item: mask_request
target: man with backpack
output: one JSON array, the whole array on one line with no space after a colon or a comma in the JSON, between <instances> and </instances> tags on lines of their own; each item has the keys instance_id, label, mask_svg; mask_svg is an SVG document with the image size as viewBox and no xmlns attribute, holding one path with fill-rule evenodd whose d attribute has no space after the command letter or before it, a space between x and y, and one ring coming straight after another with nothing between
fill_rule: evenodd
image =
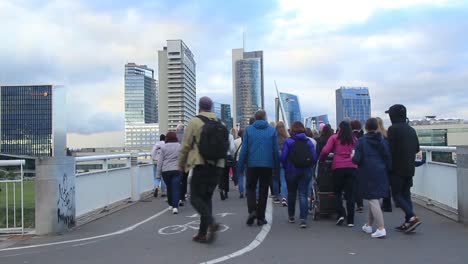
<instances>
[{"instance_id":1,"label":"man with backpack","mask_svg":"<svg viewBox=\"0 0 468 264\"><path fill-rule=\"evenodd\" d=\"M279 156L276 129L270 126L266 120L266 112L263 110L258 110L255 114L255 122L246 128L244 134L242 141L242 146L238 163L238 173L243 172L247 167L247 195L248 211L249 215L247 221L247 225L252 225L256 219L259 226L266 224L265 213L268 194L268 189L274 169L279 172ZM259 184L259 196L257 205L256 193L257 181Z\"/></svg>"},{"instance_id":2,"label":"man with backpack","mask_svg":"<svg viewBox=\"0 0 468 264\"><path fill-rule=\"evenodd\" d=\"M208 243L214 240L216 231L218 231L219 227L212 215L212 197L220 176L224 172L225 159L228 148L228 131L226 128L211 110L213 103L209 97L202 97L199 101L199 115L193 118L187 126L181 146L179 158L179 169L184 172L193 169L193 173L190 186L191 203L200 216L200 225L198 234L193 237L193 241L201 243Z\"/></svg>"}]
</instances>

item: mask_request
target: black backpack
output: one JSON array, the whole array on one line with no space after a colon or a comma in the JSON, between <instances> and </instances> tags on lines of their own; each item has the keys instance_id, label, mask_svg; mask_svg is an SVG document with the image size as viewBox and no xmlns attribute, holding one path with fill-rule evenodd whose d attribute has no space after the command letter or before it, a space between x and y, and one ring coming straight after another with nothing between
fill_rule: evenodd
<instances>
[{"instance_id":1,"label":"black backpack","mask_svg":"<svg viewBox=\"0 0 468 264\"><path fill-rule=\"evenodd\" d=\"M200 137L199 148L199 152L202 157L207 161L209 160L214 161L221 159L225 159L226 157L229 146L229 133L226 127L218 120L213 120L201 115L196 116L204 122L204 123Z\"/></svg>"},{"instance_id":2,"label":"black backpack","mask_svg":"<svg viewBox=\"0 0 468 264\"><path fill-rule=\"evenodd\" d=\"M297 139L293 140L295 141L293 145L292 150L289 154L288 158L291 163L297 168L305 168L312 167L314 164L313 155L308 144L308 139Z\"/></svg>"}]
</instances>

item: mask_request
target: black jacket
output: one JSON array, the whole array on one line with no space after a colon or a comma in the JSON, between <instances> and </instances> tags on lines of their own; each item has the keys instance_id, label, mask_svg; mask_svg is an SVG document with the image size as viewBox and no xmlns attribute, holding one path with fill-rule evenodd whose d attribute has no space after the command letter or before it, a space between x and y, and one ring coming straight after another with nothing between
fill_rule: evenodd
<instances>
[{"instance_id":1,"label":"black jacket","mask_svg":"<svg viewBox=\"0 0 468 264\"><path fill-rule=\"evenodd\" d=\"M389 113L392 124L388 130L388 140L392 155L392 162L391 177L413 177L415 173L415 156L420 150L418 138L414 129L407 124L406 111L393 111L390 108Z\"/></svg>"}]
</instances>

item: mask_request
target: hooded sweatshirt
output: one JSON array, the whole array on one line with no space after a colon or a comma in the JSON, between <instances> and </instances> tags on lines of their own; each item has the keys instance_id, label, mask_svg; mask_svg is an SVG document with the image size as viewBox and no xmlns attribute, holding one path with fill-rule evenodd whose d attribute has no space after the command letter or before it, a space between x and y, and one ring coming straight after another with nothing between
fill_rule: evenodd
<instances>
[{"instance_id":1,"label":"hooded sweatshirt","mask_svg":"<svg viewBox=\"0 0 468 264\"><path fill-rule=\"evenodd\" d=\"M388 140L392 155L392 167L391 172L392 176L405 177L413 177L415 172L415 156L420 150L418 138L414 129L407 124L406 108L401 105L395 105L390 108L388 112L392 123L388 130Z\"/></svg>"},{"instance_id":2,"label":"hooded sweatshirt","mask_svg":"<svg viewBox=\"0 0 468 264\"><path fill-rule=\"evenodd\" d=\"M240 151L239 160L237 164L239 172L242 172L245 168L262 167L272 168L277 170L279 167L279 151L276 129L269 125L267 121L262 120L258 120L246 128L242 140L242 146Z\"/></svg>"}]
</instances>

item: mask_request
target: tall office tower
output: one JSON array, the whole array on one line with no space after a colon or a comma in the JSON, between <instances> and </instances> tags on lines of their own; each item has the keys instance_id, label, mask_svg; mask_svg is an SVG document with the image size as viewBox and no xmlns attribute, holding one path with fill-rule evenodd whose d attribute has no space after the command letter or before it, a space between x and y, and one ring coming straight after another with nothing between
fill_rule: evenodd
<instances>
[{"instance_id":1,"label":"tall office tower","mask_svg":"<svg viewBox=\"0 0 468 264\"><path fill-rule=\"evenodd\" d=\"M145 65L138 65L134 63L129 63L125 65L125 146L129 148L142 148L147 149L155 143L157 136L154 132L157 127L158 116L157 93L157 82L154 78L154 70L149 68Z\"/></svg>"},{"instance_id":2,"label":"tall office tower","mask_svg":"<svg viewBox=\"0 0 468 264\"><path fill-rule=\"evenodd\" d=\"M1 154L17 155L35 157L48 157L64 156L66 153L66 92L64 86L48 85L16 85L14 86L0 86L0 113L1 117L0 128L1 133L0 137L0 150Z\"/></svg>"},{"instance_id":3,"label":"tall office tower","mask_svg":"<svg viewBox=\"0 0 468 264\"><path fill-rule=\"evenodd\" d=\"M240 49L232 49L232 65L233 87L233 111L234 119L233 121L238 127L243 128L247 126L249 118L253 117L255 112L260 109L264 109L264 85L263 62L263 51L244 52L244 48Z\"/></svg>"},{"instance_id":4,"label":"tall office tower","mask_svg":"<svg viewBox=\"0 0 468 264\"><path fill-rule=\"evenodd\" d=\"M287 93L283 93L278 91L278 100L276 106L278 109L274 112L278 113L278 117L276 117L276 120L283 121L285 124L286 128L290 128L292 124L296 121L303 122L301 110L298 97L297 95Z\"/></svg>"},{"instance_id":5,"label":"tall office tower","mask_svg":"<svg viewBox=\"0 0 468 264\"><path fill-rule=\"evenodd\" d=\"M233 119L231 113L231 105L227 104L221 104L221 119L225 124L228 129L229 130L233 128Z\"/></svg>"},{"instance_id":6,"label":"tall office tower","mask_svg":"<svg viewBox=\"0 0 468 264\"><path fill-rule=\"evenodd\" d=\"M193 54L185 43L181 40L167 40L167 46L158 52L159 86L159 128L162 134L170 130L175 130L178 124L182 124L187 125L192 118L196 115L196 65Z\"/></svg>"},{"instance_id":7,"label":"tall office tower","mask_svg":"<svg viewBox=\"0 0 468 264\"><path fill-rule=\"evenodd\" d=\"M358 120L364 125L367 119L371 117L371 101L368 88L364 87L341 87L336 90L336 119L337 125L346 118L353 120Z\"/></svg>"}]
</instances>

